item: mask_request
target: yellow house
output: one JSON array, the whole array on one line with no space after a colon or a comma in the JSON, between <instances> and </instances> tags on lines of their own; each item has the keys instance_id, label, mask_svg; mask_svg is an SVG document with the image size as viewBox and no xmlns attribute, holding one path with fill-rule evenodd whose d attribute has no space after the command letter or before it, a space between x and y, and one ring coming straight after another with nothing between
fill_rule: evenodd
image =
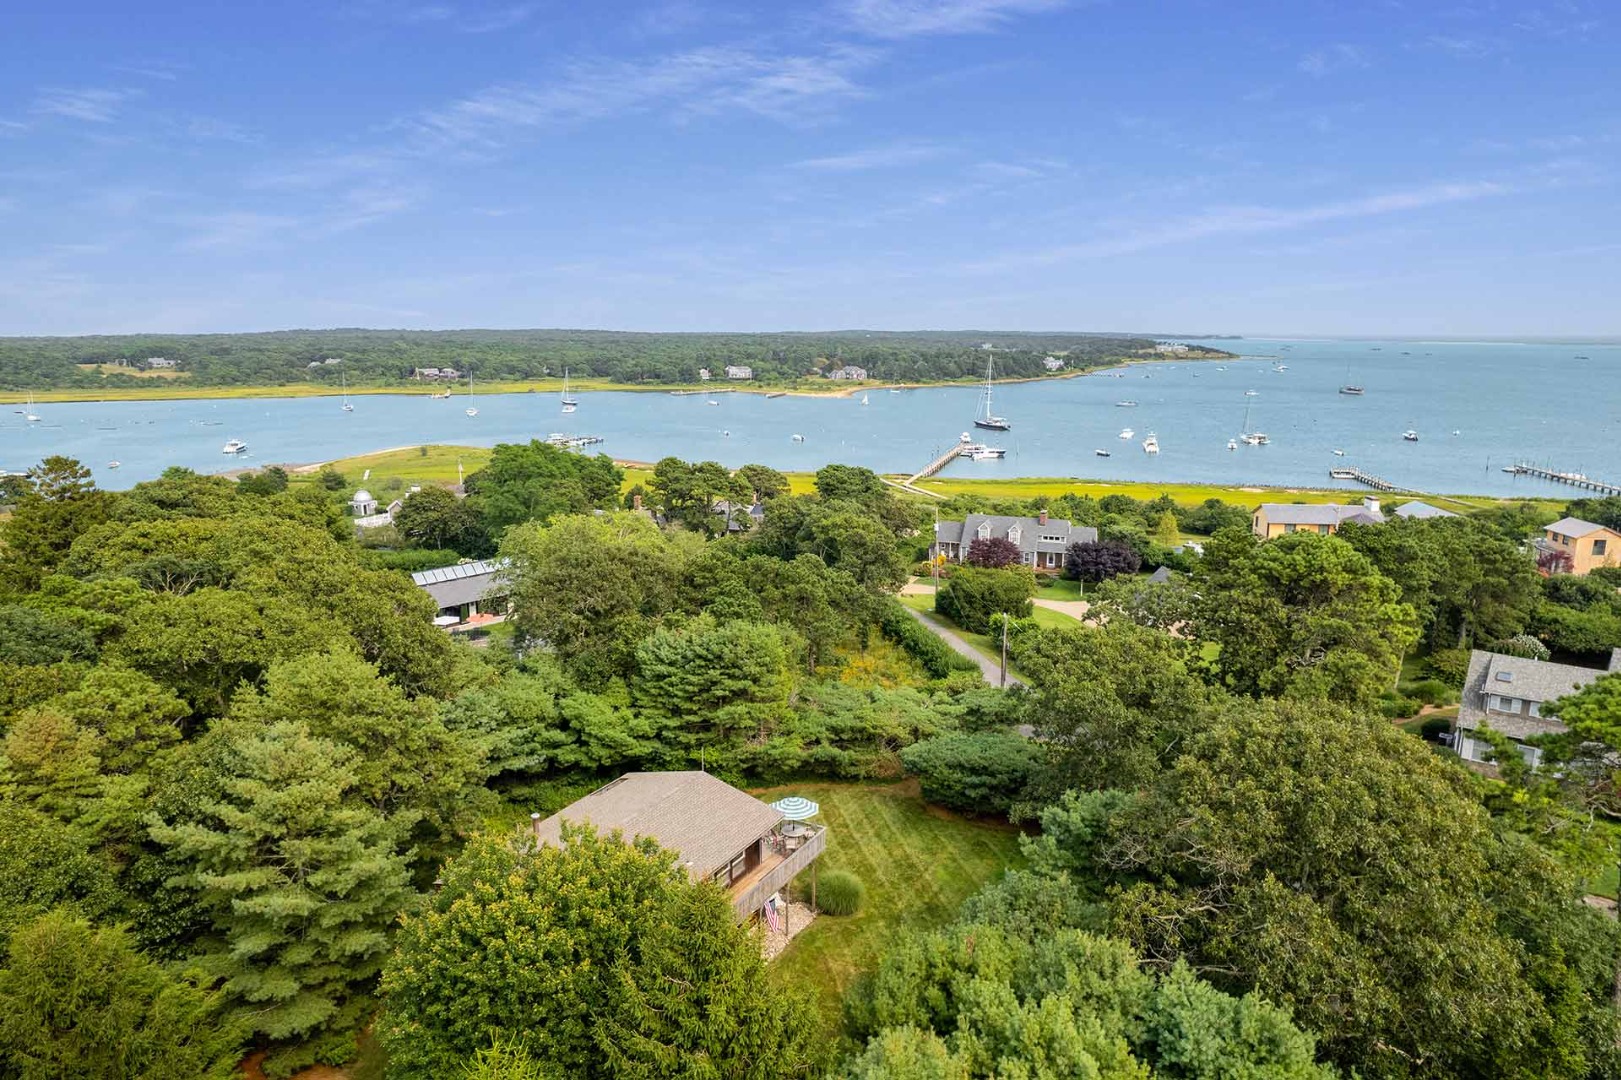
<instances>
[{"instance_id":1,"label":"yellow house","mask_svg":"<svg viewBox=\"0 0 1621 1080\"><path fill-rule=\"evenodd\" d=\"M1385 521L1378 498L1368 497L1360 504L1296 504L1262 503L1252 514L1252 532L1261 540L1298 532L1305 532L1329 535L1337 532L1341 525L1348 522L1379 524Z\"/></svg>"},{"instance_id":2,"label":"yellow house","mask_svg":"<svg viewBox=\"0 0 1621 1080\"><path fill-rule=\"evenodd\" d=\"M1568 557L1571 563L1567 572L1577 575L1585 575L1600 567L1621 565L1621 533L1597 524L1567 517L1553 523L1545 528L1543 537L1535 542L1540 553L1557 553Z\"/></svg>"}]
</instances>

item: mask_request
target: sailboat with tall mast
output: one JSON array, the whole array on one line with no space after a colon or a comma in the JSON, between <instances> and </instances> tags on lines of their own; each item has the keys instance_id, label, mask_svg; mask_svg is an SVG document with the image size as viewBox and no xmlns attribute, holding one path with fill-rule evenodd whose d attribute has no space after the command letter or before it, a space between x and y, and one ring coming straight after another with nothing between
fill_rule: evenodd
<instances>
[{"instance_id":1,"label":"sailboat with tall mast","mask_svg":"<svg viewBox=\"0 0 1621 1080\"><path fill-rule=\"evenodd\" d=\"M1341 385L1338 392L1343 395L1352 396L1362 396L1365 392L1363 386L1351 383L1351 365L1348 360L1346 368L1346 379L1345 383Z\"/></svg>"},{"instance_id":2,"label":"sailboat with tall mast","mask_svg":"<svg viewBox=\"0 0 1621 1080\"><path fill-rule=\"evenodd\" d=\"M469 418L478 416L479 409L473 404L474 398L474 383L473 376L469 372L469 405L464 411Z\"/></svg>"},{"instance_id":3,"label":"sailboat with tall mast","mask_svg":"<svg viewBox=\"0 0 1621 1080\"><path fill-rule=\"evenodd\" d=\"M354 412L354 405L349 401L347 393L346 374L341 374L342 396L342 411L347 412Z\"/></svg>"},{"instance_id":4,"label":"sailboat with tall mast","mask_svg":"<svg viewBox=\"0 0 1621 1080\"><path fill-rule=\"evenodd\" d=\"M1269 437L1263 432L1251 430L1250 425L1250 412L1251 404L1247 399L1243 425L1243 430L1240 435L1240 439L1245 445L1256 446L1269 444Z\"/></svg>"},{"instance_id":5,"label":"sailboat with tall mast","mask_svg":"<svg viewBox=\"0 0 1621 1080\"><path fill-rule=\"evenodd\" d=\"M579 400L571 395L569 389L569 377L568 370L565 366L561 396L561 404L563 413L571 413L576 410Z\"/></svg>"},{"instance_id":6,"label":"sailboat with tall mast","mask_svg":"<svg viewBox=\"0 0 1621 1080\"><path fill-rule=\"evenodd\" d=\"M25 416L25 421L30 422L40 422L43 418L35 412L35 405L33 396L30 390L27 397L27 402Z\"/></svg>"},{"instance_id":7,"label":"sailboat with tall mast","mask_svg":"<svg viewBox=\"0 0 1621 1080\"><path fill-rule=\"evenodd\" d=\"M986 382L981 397L981 410L973 422L975 426L984 429L1004 431L1010 430L1011 424L1004 418L994 415L992 408L993 369L994 359L988 356Z\"/></svg>"}]
</instances>

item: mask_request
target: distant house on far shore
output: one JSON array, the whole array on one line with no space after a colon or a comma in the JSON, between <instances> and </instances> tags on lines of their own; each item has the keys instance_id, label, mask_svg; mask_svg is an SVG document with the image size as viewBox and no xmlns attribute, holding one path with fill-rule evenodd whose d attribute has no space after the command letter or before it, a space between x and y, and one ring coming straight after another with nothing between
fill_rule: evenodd
<instances>
[{"instance_id":1,"label":"distant house on far shore","mask_svg":"<svg viewBox=\"0 0 1621 1080\"><path fill-rule=\"evenodd\" d=\"M146 359L145 364L148 369L172 369L178 366L178 361L161 357L151 357Z\"/></svg>"},{"instance_id":2,"label":"distant house on far shore","mask_svg":"<svg viewBox=\"0 0 1621 1080\"><path fill-rule=\"evenodd\" d=\"M827 371L826 377L833 380L865 380L869 377L867 370L861 367L853 365L846 365Z\"/></svg>"},{"instance_id":3,"label":"distant house on far shore","mask_svg":"<svg viewBox=\"0 0 1621 1080\"><path fill-rule=\"evenodd\" d=\"M1333 503L1319 504L1294 504L1262 503L1252 514L1252 531L1257 538L1264 540L1301 531L1332 536L1344 523L1381 524L1385 521L1378 498L1368 496L1359 504L1345 505Z\"/></svg>"},{"instance_id":4,"label":"distant house on far shore","mask_svg":"<svg viewBox=\"0 0 1621 1080\"><path fill-rule=\"evenodd\" d=\"M727 365L724 370L725 377L730 380L748 380L753 379L754 374L751 366L745 365Z\"/></svg>"},{"instance_id":5,"label":"distant house on far shore","mask_svg":"<svg viewBox=\"0 0 1621 1080\"><path fill-rule=\"evenodd\" d=\"M1046 371L1055 372L1061 370L1065 367L1065 360L1055 357L1046 357L1043 361L1043 365Z\"/></svg>"}]
</instances>

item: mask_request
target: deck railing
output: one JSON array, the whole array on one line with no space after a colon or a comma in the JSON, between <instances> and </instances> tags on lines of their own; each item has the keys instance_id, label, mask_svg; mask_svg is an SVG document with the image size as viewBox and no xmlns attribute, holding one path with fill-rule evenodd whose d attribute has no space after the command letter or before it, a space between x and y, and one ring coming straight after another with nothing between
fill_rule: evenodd
<instances>
[{"instance_id":1,"label":"deck railing","mask_svg":"<svg viewBox=\"0 0 1621 1080\"><path fill-rule=\"evenodd\" d=\"M784 888L823 853L826 843L826 827L814 827L815 831L807 834L799 847L787 854L786 858L733 897L733 906L738 918L744 919L761 908L768 897Z\"/></svg>"}]
</instances>

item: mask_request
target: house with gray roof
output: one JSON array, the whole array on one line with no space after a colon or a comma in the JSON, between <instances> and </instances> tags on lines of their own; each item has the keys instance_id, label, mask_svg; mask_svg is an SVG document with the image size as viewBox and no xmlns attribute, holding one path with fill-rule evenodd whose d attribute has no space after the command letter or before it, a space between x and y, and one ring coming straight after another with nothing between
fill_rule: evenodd
<instances>
[{"instance_id":1,"label":"house with gray roof","mask_svg":"<svg viewBox=\"0 0 1621 1080\"><path fill-rule=\"evenodd\" d=\"M627 773L545 819L532 815L534 836L537 846L563 846L563 824L590 825L600 833L618 832L627 842L643 836L676 853L683 869L692 881L712 881L727 891L739 921L757 914L767 901L815 861L825 848L825 827L785 821L785 815L776 808L702 771Z\"/></svg>"},{"instance_id":2,"label":"house with gray roof","mask_svg":"<svg viewBox=\"0 0 1621 1080\"><path fill-rule=\"evenodd\" d=\"M1378 498L1368 496L1358 504L1263 503L1252 513L1252 531L1259 539L1266 540L1277 536L1301 532L1331 535L1346 523L1381 524L1385 521Z\"/></svg>"},{"instance_id":3,"label":"house with gray roof","mask_svg":"<svg viewBox=\"0 0 1621 1080\"><path fill-rule=\"evenodd\" d=\"M412 581L432 597L439 609L434 624L455 631L503 621L508 609L507 563L503 560L478 560L412 573Z\"/></svg>"},{"instance_id":4,"label":"house with gray roof","mask_svg":"<svg viewBox=\"0 0 1621 1080\"><path fill-rule=\"evenodd\" d=\"M1530 765L1538 765L1542 750L1527 744L1527 740L1540 735L1560 734L1568 730L1560 721L1540 715L1543 704L1572 693L1608 673L1621 670L1621 649L1612 651L1608 669L1587 668L1476 650L1472 651L1457 720L1457 751L1466 761L1490 764L1490 744L1470 734L1486 726L1514 740Z\"/></svg>"},{"instance_id":5,"label":"house with gray roof","mask_svg":"<svg viewBox=\"0 0 1621 1080\"><path fill-rule=\"evenodd\" d=\"M1455 513L1418 500L1414 500L1403 504L1392 511L1396 516L1411 519L1428 519L1458 517Z\"/></svg>"},{"instance_id":6,"label":"house with gray roof","mask_svg":"<svg viewBox=\"0 0 1621 1080\"><path fill-rule=\"evenodd\" d=\"M1098 530L1089 526L1074 526L1066 519L1051 518L1043 511L1036 517L970 514L962 521L938 521L935 526L935 540L930 552L934 556L943 556L950 561L963 563L974 540L996 537L1007 539L1020 549L1022 564L1039 571L1055 573L1062 570L1065 552L1072 542L1097 542Z\"/></svg>"},{"instance_id":7,"label":"house with gray roof","mask_svg":"<svg viewBox=\"0 0 1621 1080\"><path fill-rule=\"evenodd\" d=\"M1546 573L1561 572L1584 575L1595 569L1621 565L1621 533L1599 524L1570 517L1565 517L1545 527L1542 536L1532 542L1539 557L1538 564Z\"/></svg>"}]
</instances>

